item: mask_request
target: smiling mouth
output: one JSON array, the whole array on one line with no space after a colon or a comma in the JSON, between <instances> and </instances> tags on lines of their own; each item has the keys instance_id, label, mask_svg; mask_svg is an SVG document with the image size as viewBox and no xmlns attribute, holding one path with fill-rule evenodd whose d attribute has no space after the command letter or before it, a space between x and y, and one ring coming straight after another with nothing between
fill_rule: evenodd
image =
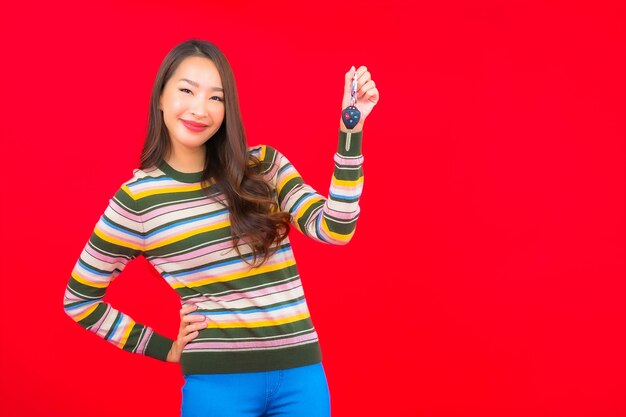
<instances>
[{"instance_id":1,"label":"smiling mouth","mask_svg":"<svg viewBox=\"0 0 626 417\"><path fill-rule=\"evenodd\" d=\"M184 126L188 128L190 130L194 132L200 132L204 130L208 127L207 125L181 119L180 119Z\"/></svg>"}]
</instances>

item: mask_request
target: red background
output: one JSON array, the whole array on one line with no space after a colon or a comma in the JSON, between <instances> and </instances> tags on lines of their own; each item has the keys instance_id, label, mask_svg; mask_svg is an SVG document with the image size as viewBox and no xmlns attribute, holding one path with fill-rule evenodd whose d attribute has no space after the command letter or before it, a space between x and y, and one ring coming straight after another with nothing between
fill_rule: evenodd
<instances>
[{"instance_id":1,"label":"red background","mask_svg":"<svg viewBox=\"0 0 626 417\"><path fill-rule=\"evenodd\" d=\"M0 10L1 50L2 226L1 356L1 416L178 416L182 379L178 366L121 351L71 322L62 309L62 297L69 275L96 222L117 187L132 175L143 143L151 85L163 56L177 43L192 37L214 41L225 53L234 67L249 144L269 143L281 150L320 193L327 193L333 166L344 73L353 65L367 65L381 93L380 101L365 124L362 212L353 241L344 247L322 245L293 232L293 245L324 354L334 416L519 417L626 417L626 309L625 220L626 53L623 2L484 1L400 2L335 2L323 5L306 2L96 2L3 3ZM139 258L112 284L106 298L114 306L171 337L176 337L179 303L173 291Z\"/></svg>"}]
</instances>

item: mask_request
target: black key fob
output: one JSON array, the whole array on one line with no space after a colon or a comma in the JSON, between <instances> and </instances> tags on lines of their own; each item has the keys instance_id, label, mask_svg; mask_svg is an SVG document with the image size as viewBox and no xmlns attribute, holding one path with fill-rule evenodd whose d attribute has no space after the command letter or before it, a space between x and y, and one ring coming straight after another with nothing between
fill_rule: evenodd
<instances>
[{"instance_id":1,"label":"black key fob","mask_svg":"<svg viewBox=\"0 0 626 417\"><path fill-rule=\"evenodd\" d=\"M342 119L347 129L351 129L355 127L359 121L361 114L359 110L354 106L349 106L343 110L342 115Z\"/></svg>"}]
</instances>

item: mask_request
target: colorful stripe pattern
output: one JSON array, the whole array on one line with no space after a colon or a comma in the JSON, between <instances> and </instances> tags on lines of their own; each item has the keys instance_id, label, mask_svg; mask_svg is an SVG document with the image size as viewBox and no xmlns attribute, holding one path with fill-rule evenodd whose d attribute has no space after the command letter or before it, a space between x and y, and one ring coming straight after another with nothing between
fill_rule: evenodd
<instances>
[{"instance_id":1,"label":"colorful stripe pattern","mask_svg":"<svg viewBox=\"0 0 626 417\"><path fill-rule=\"evenodd\" d=\"M135 169L132 178L124 183L110 200L73 269L64 296L65 311L77 323L123 350L164 360L173 341L111 306L102 300L109 285L136 256L143 255L179 295L183 304L195 303L198 307L194 314L206 314L208 325L185 348L181 360L182 373L208 373L241 372L279 369L316 363L321 360L317 335L310 316L295 260L288 237L262 267L252 268L239 257L233 246L228 211L220 192L207 196L200 186L201 173L182 173L163 162L159 166L144 170ZM263 145L250 148L250 152L262 160L265 178L275 191L281 210L290 213L293 226L302 233L322 243L338 245L346 244L353 236L359 212L359 200L363 184L361 145L361 133L352 134L350 151L345 151L346 135L340 132L329 196L325 198L308 185L285 156L271 146ZM239 243L239 251L250 259L250 248L244 243Z\"/></svg>"}]
</instances>

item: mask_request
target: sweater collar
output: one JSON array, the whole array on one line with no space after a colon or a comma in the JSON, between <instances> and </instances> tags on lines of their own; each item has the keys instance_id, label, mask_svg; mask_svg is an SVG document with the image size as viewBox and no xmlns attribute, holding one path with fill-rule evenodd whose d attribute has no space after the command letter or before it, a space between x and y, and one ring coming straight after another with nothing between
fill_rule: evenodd
<instances>
[{"instance_id":1,"label":"sweater collar","mask_svg":"<svg viewBox=\"0 0 626 417\"><path fill-rule=\"evenodd\" d=\"M202 178L203 171L195 172L188 173L179 171L170 166L164 159L159 165L159 169L175 180L186 183L193 183L200 182Z\"/></svg>"}]
</instances>

